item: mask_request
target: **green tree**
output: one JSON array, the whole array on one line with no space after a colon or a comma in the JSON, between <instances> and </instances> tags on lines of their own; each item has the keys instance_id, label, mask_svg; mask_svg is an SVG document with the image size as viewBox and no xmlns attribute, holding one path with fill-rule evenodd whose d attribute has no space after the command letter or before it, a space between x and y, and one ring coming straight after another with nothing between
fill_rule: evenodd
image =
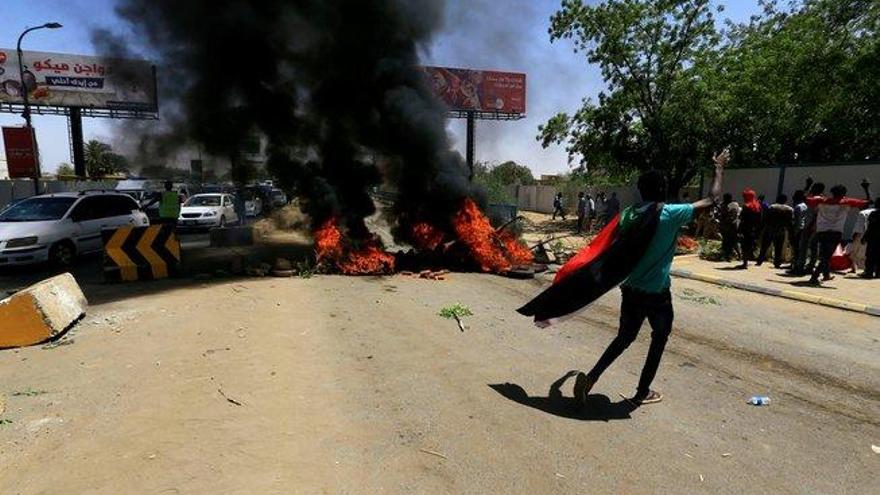
<instances>
[{"instance_id":1,"label":"green tree","mask_svg":"<svg viewBox=\"0 0 880 495\"><path fill-rule=\"evenodd\" d=\"M565 144L570 155L579 156L587 169L601 169L606 175L624 177L633 170L656 169L666 172L672 195L693 178L704 163L710 163L712 150L719 145L713 135L715 123L710 89L701 82L697 67L711 59L719 41L709 0L607 0L595 6L587 5L579 0L563 0L561 9L551 17L550 40L572 39L576 50L585 54L588 63L599 65L607 87L598 96L598 102L587 100L575 114L559 113L539 128L539 138L545 147L554 144Z\"/></svg>"},{"instance_id":2,"label":"green tree","mask_svg":"<svg viewBox=\"0 0 880 495\"><path fill-rule=\"evenodd\" d=\"M516 184L525 185L530 185L536 182L530 169L524 165L520 165L513 161L506 161L489 169L488 174L493 180L504 185L512 185Z\"/></svg>"},{"instance_id":3,"label":"green tree","mask_svg":"<svg viewBox=\"0 0 880 495\"><path fill-rule=\"evenodd\" d=\"M513 161L507 161L493 166L483 162L476 163L474 169L474 181L485 188L490 202L497 203L515 203L515 199L510 191L510 185L527 185L534 184L535 180L530 169Z\"/></svg>"},{"instance_id":4,"label":"green tree","mask_svg":"<svg viewBox=\"0 0 880 495\"><path fill-rule=\"evenodd\" d=\"M75 176L75 172L74 167L70 164L66 162L61 162L58 166L56 173L57 177L66 177Z\"/></svg>"},{"instance_id":5,"label":"green tree","mask_svg":"<svg viewBox=\"0 0 880 495\"><path fill-rule=\"evenodd\" d=\"M96 140L89 140L84 147L84 158L87 172L90 177L99 177L127 171L128 167L128 161L124 156L114 153L110 145Z\"/></svg>"},{"instance_id":6,"label":"green tree","mask_svg":"<svg viewBox=\"0 0 880 495\"><path fill-rule=\"evenodd\" d=\"M724 110L725 122L719 129L734 146L741 161L757 164L775 164L780 162L861 160L880 156L880 87L880 39L876 34L880 23L880 2L869 0L808 0L794 8L780 8L776 1L763 1L764 13L747 23L732 26L728 43L719 56L718 69L705 72L705 79L716 91L717 105Z\"/></svg>"}]
</instances>

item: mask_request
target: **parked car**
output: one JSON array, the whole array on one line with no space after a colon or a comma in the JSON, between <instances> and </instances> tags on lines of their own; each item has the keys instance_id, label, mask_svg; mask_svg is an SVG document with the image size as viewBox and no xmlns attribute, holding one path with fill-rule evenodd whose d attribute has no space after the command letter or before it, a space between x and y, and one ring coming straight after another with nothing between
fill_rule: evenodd
<instances>
[{"instance_id":1,"label":"parked car","mask_svg":"<svg viewBox=\"0 0 880 495\"><path fill-rule=\"evenodd\" d=\"M47 262L56 267L65 267L70 265L77 255L102 250L101 230L130 225L135 226L149 226L149 220L132 197L123 193L85 191L50 194L31 197L19 202L0 213L0 266L5 266Z\"/></svg>"},{"instance_id":2,"label":"parked car","mask_svg":"<svg viewBox=\"0 0 880 495\"><path fill-rule=\"evenodd\" d=\"M237 223L240 219L235 209L234 198L231 194L197 194L189 198L182 207L177 225L182 228L201 228L222 227L228 224Z\"/></svg>"},{"instance_id":3,"label":"parked car","mask_svg":"<svg viewBox=\"0 0 880 495\"><path fill-rule=\"evenodd\" d=\"M285 206L288 202L287 196L281 189L275 188L271 190L271 202L272 206L276 208Z\"/></svg>"}]
</instances>

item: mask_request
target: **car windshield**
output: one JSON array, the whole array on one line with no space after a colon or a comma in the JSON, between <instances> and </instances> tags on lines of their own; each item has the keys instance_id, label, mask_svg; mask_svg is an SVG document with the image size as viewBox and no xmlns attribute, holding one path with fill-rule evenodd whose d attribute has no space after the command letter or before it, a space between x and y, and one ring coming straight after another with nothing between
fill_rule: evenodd
<instances>
[{"instance_id":1,"label":"car windshield","mask_svg":"<svg viewBox=\"0 0 880 495\"><path fill-rule=\"evenodd\" d=\"M77 199L73 197L37 197L24 200L8 208L0 214L0 222L20 222L57 220L63 217Z\"/></svg>"},{"instance_id":2,"label":"car windshield","mask_svg":"<svg viewBox=\"0 0 880 495\"><path fill-rule=\"evenodd\" d=\"M185 204L185 206L194 206L198 207L209 206L220 206L221 200L221 196L217 195L197 195L189 199Z\"/></svg>"}]
</instances>

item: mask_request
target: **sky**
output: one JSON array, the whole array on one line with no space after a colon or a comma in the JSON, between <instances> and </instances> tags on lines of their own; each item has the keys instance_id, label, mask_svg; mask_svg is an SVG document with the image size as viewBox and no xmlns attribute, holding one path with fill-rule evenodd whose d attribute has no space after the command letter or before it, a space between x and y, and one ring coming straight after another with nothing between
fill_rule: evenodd
<instances>
[{"instance_id":1,"label":"sky","mask_svg":"<svg viewBox=\"0 0 880 495\"><path fill-rule=\"evenodd\" d=\"M520 72L527 73L527 118L511 122L478 121L476 125L476 160L492 163L514 160L531 168L536 175L559 173L569 170L569 160L562 146L553 146L545 150L536 139L538 126L559 112L572 112L579 108L584 97L594 97L604 85L598 68L589 64L583 55L574 53L570 41L550 42L548 32L550 16L560 7L561 0L448 0L444 25L431 42L423 55L424 64ZM18 35L27 27L54 21L64 25L63 29L35 31L27 35L23 44L25 50L86 54L96 54L90 38L93 28L104 27L116 31L125 30L126 26L113 13L114 0L31 0L27 2L8 2L4 7L4 21L0 26L0 47L14 49ZM66 118L57 116L33 116L44 172L54 172L59 163L71 161ZM713 4L726 6L721 18L743 21L759 11L757 0L713 0ZM84 138L112 142L119 127L107 119L83 118ZM464 155L465 139L465 120L450 120L448 127L457 149ZM0 126L23 124L20 116L0 113Z\"/></svg>"}]
</instances>

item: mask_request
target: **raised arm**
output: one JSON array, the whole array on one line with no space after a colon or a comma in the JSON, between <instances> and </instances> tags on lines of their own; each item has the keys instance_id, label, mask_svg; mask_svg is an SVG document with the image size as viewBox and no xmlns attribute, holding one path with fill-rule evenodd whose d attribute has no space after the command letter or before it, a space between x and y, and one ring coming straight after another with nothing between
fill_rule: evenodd
<instances>
[{"instance_id":1,"label":"raised arm","mask_svg":"<svg viewBox=\"0 0 880 495\"><path fill-rule=\"evenodd\" d=\"M729 161L730 157L730 151L726 149L720 153L713 156L713 160L715 165L715 173L711 188L708 197L704 198L692 203L692 207L696 210L698 210L712 207L715 203L716 199L722 195L722 186L723 170Z\"/></svg>"}]
</instances>

